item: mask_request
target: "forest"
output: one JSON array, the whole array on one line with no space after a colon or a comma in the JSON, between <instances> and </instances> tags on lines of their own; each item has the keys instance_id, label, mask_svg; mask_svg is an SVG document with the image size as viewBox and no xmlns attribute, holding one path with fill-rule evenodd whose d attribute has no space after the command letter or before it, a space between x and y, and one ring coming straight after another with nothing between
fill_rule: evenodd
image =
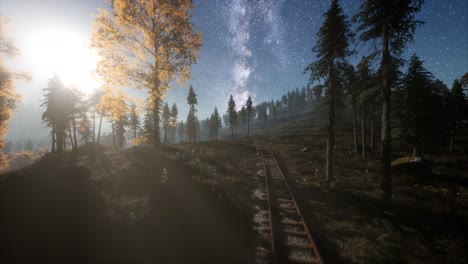
<instances>
[{"instance_id":1,"label":"forest","mask_svg":"<svg viewBox=\"0 0 468 264\"><path fill-rule=\"evenodd\" d=\"M319 18L317 29L300 48L310 55L294 76L306 76L303 83L291 82L277 91L264 83L262 96L249 85L249 75L262 75L252 69L238 88L219 87L212 91L200 84L199 78L205 78L199 69L213 46L209 32L199 32L198 1L184 0L108 0L93 15L88 48L98 57L91 71L100 85L85 90L77 83L71 84L58 71L39 84L40 98L15 123L10 122L22 106L22 96L17 90L20 84L34 82L37 73L12 66L8 61L23 56L8 26L15 21L0 13L0 206L1 254L8 263L43 262L110 263L465 263L468 259L468 164L468 68L452 68L452 79L433 70L433 58L423 56L412 46L422 28L434 25L421 19L420 12L429 4L422 0L359 1L355 13L350 13L350 4L340 0L324 1L325 12L313 15ZM247 70L253 49L235 41L242 47L233 51L245 57L227 62ZM21 137L8 134L9 124L26 124L29 113L38 125L31 131L20 126ZM234 15L247 16L252 3L233 1ZM272 17L274 4L264 0L271 13L254 15ZM207 65L210 78L216 78L216 69ZM220 92L219 99L203 96ZM466 67L468 58L460 58ZM298 1L299 8L308 1ZM468 48L465 37L462 49Z\"/></svg>"}]
</instances>

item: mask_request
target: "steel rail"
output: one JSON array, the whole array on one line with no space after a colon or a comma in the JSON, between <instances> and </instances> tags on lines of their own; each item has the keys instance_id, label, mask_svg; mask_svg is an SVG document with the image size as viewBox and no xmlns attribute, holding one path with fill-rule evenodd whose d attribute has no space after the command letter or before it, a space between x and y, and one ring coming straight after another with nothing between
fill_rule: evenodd
<instances>
[{"instance_id":1,"label":"steel rail","mask_svg":"<svg viewBox=\"0 0 468 264\"><path fill-rule=\"evenodd\" d=\"M273 257L273 263L284 262L286 261L290 263L311 263L322 264L323 262L305 221L303 215L300 210L298 204L290 186L275 157L269 145L268 146L263 139L259 138L254 140L256 142L262 161L264 175L266 183L269 214L271 241L271 245ZM301 225L304 231L286 231L281 229L281 226L275 226L274 218L275 202L273 198L275 190L273 190L273 174L271 169L274 169L275 175L279 175L280 181L282 184L276 181L276 188L283 188L293 205L293 210L299 221L284 222L283 225ZM283 247L300 249L310 251L312 258L291 256L289 253L287 258L280 259L280 253L284 254L287 252L278 252L278 248L280 248L280 243L282 243ZM289 243L286 241L280 241L281 236L280 235L281 232L290 234L288 235L306 236L308 243ZM272 164L267 165L265 155L270 160ZM276 193L280 196L280 191ZM288 199L285 203L290 203ZM278 204L282 203L278 200Z\"/></svg>"}]
</instances>

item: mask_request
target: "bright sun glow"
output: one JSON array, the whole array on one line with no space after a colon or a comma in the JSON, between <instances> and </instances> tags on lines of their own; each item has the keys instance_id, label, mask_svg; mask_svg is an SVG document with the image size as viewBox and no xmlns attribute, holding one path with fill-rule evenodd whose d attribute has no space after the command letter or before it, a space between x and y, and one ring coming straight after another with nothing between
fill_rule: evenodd
<instances>
[{"instance_id":1,"label":"bright sun glow","mask_svg":"<svg viewBox=\"0 0 468 264\"><path fill-rule=\"evenodd\" d=\"M98 87L99 83L90 72L95 68L97 57L89 48L86 37L60 28L53 29L48 29L35 32L31 37L29 46L27 52L33 64L34 70L41 78L50 78L55 72L59 75L66 86L73 86L86 93L90 93L93 89Z\"/></svg>"}]
</instances>

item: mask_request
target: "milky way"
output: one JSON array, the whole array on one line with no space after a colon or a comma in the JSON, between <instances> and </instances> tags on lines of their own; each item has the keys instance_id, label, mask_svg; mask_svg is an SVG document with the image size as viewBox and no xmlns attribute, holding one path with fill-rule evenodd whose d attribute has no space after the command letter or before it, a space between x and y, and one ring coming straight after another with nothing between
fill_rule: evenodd
<instances>
[{"instance_id":1,"label":"milky way","mask_svg":"<svg viewBox=\"0 0 468 264\"><path fill-rule=\"evenodd\" d=\"M203 32L203 45L198 61L192 68L193 79L188 82L195 88L199 100L198 113L199 118L205 118L211 114L215 106L222 112L226 111L228 98L231 93L236 100L239 109L245 102L247 95L253 95L254 103L279 98L289 90L307 85L308 76L303 73L304 68L316 58L311 49L316 43L316 34L323 22L323 15L330 5L330 0L194 0L195 8L191 17L197 31ZM425 24L417 29L414 44L409 44L403 55L407 59L415 52L425 63L425 67L450 87L454 79L468 71L468 22L465 17L468 12L468 2L464 0L426 0L425 4L416 18L425 21ZM90 35L91 18L88 14L97 12L97 8L105 6L104 1L83 1L61 0L56 2L51 0L40 2L41 14L59 24L73 25L73 30L80 30ZM24 3L39 5L37 0L7 1L0 0L0 10L11 17L13 29L20 23L28 25L28 16L23 9ZM186 88L181 88L174 84L166 99L171 104L175 101L179 106L181 119L185 119L187 113ZM35 104L42 95L42 83L21 84L20 92L25 91L22 95L26 104L32 98ZM341 0L345 15L351 17L358 11L361 0ZM356 64L360 57L371 52L370 45L360 43L354 46L359 53L350 59L351 63ZM28 36L18 36L18 42L27 42ZM354 30L357 25L351 25ZM37 13L37 7L33 11Z\"/></svg>"},{"instance_id":2,"label":"milky way","mask_svg":"<svg viewBox=\"0 0 468 264\"><path fill-rule=\"evenodd\" d=\"M195 1L196 9L193 16L195 25L203 32L205 46L202 49L200 62L193 67L194 80L192 82L200 95L200 116L208 116L215 106L225 111L229 94L233 95L239 108L244 104L247 96L252 95L255 102L276 99L289 90L307 85L308 76L303 74L304 68L316 58L311 49L316 43L316 34L323 22L323 14L329 6L330 0L225 0L203 1ZM414 43L409 45L404 53L405 59L415 52L425 61L425 65L435 76L450 86L453 80L468 70L468 41L466 33L468 28L465 16L468 10L467 3L462 0L441 1L427 0L417 18L426 21L425 25L417 29ZM347 16L352 17L358 10L361 1L340 1ZM352 46L358 51L357 55L349 59L354 65L361 56L371 53L371 46L361 43ZM173 92L167 99L176 101L178 96L182 96L181 92Z\"/></svg>"}]
</instances>

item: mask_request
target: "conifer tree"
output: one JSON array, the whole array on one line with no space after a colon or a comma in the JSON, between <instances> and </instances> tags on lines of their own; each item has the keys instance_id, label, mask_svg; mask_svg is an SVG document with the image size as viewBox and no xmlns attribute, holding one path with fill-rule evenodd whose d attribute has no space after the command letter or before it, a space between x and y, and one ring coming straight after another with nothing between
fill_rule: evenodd
<instances>
[{"instance_id":1,"label":"conifer tree","mask_svg":"<svg viewBox=\"0 0 468 264\"><path fill-rule=\"evenodd\" d=\"M242 107L238 114L240 119L242 129L241 129L243 134L245 130L248 120L247 114L247 110L246 110L245 106L242 106Z\"/></svg>"},{"instance_id":2,"label":"conifer tree","mask_svg":"<svg viewBox=\"0 0 468 264\"><path fill-rule=\"evenodd\" d=\"M253 102L251 97L250 94L246 102L247 120L247 136L250 136L250 123L252 116L252 110Z\"/></svg>"},{"instance_id":3,"label":"conifer tree","mask_svg":"<svg viewBox=\"0 0 468 264\"><path fill-rule=\"evenodd\" d=\"M454 152L456 143L454 138L458 131L458 130L462 125L464 115L465 101L465 95L463 92L463 88L462 84L459 79L455 79L453 83L452 88L449 95L449 107L450 133L450 137L449 150Z\"/></svg>"},{"instance_id":4,"label":"conifer tree","mask_svg":"<svg viewBox=\"0 0 468 264\"><path fill-rule=\"evenodd\" d=\"M179 122L177 127L178 133L178 139L179 143L185 142L184 141L184 136L186 133L185 129L185 125L183 121L182 121L180 122Z\"/></svg>"},{"instance_id":5,"label":"conifer tree","mask_svg":"<svg viewBox=\"0 0 468 264\"><path fill-rule=\"evenodd\" d=\"M381 141L381 188L384 201L390 202L392 194L391 161L391 122L390 118L391 110L391 94L392 80L391 76L392 68L396 68L392 59L399 57L406 44L413 41L416 28L423 23L415 19L415 14L419 12L424 2L423 0L377 0L373 1L362 1L359 12L355 15L354 20L359 23L358 29L361 33L360 38L363 41L371 41L380 40L381 48L379 51L381 54L381 61L380 65L382 77L382 118Z\"/></svg>"},{"instance_id":6,"label":"conifer tree","mask_svg":"<svg viewBox=\"0 0 468 264\"><path fill-rule=\"evenodd\" d=\"M366 156L366 117L368 110L368 105L375 97L377 93L376 89L378 88L378 85L375 83L374 72L372 72L370 63L372 58L371 56L363 56L357 66L356 73L356 78L353 89L355 99L355 103L359 105L360 110L361 122L361 146L362 148L361 153L363 158L367 157Z\"/></svg>"},{"instance_id":7,"label":"conifer tree","mask_svg":"<svg viewBox=\"0 0 468 264\"><path fill-rule=\"evenodd\" d=\"M193 143L196 143L197 139L197 127L196 123L197 117L196 119L195 112L196 114L197 110L195 107L198 103L197 97L192 86L190 84L189 92L187 98L187 102L189 106L189 112L187 118L186 127L186 131L188 136L188 140Z\"/></svg>"},{"instance_id":8,"label":"conifer tree","mask_svg":"<svg viewBox=\"0 0 468 264\"><path fill-rule=\"evenodd\" d=\"M399 91L402 95L403 100L399 100L396 107L400 121L400 128L404 137L412 147L413 151L412 155L415 157L421 157L421 150L423 141L427 138L427 131L431 130L431 100L432 96L431 92L432 80L432 74L423 67L423 62L414 53L410 59L408 71L404 77L402 85Z\"/></svg>"},{"instance_id":9,"label":"conifer tree","mask_svg":"<svg viewBox=\"0 0 468 264\"><path fill-rule=\"evenodd\" d=\"M170 116L170 120L172 129L172 143L175 143L175 133L177 124L178 114L178 109L176 104L174 103L171 108Z\"/></svg>"},{"instance_id":10,"label":"conifer tree","mask_svg":"<svg viewBox=\"0 0 468 264\"><path fill-rule=\"evenodd\" d=\"M218 112L217 108L215 107L214 111L210 118L210 135L212 139L217 140L218 140L218 134L219 130L221 127L221 119Z\"/></svg>"},{"instance_id":11,"label":"conifer tree","mask_svg":"<svg viewBox=\"0 0 468 264\"><path fill-rule=\"evenodd\" d=\"M52 151L62 152L65 148L64 145L66 133L70 119L70 117L73 113L74 103L69 101L73 97L69 96L69 91L65 87L58 76L59 75L54 75L48 82L47 87L44 89L45 93L45 97L41 106L45 108L42 118L43 121L47 126L51 127L52 141Z\"/></svg>"},{"instance_id":12,"label":"conifer tree","mask_svg":"<svg viewBox=\"0 0 468 264\"><path fill-rule=\"evenodd\" d=\"M129 117L129 121L130 129L133 133L133 139L136 139L137 137L137 132L140 128L140 120L136 105L131 105Z\"/></svg>"},{"instance_id":13,"label":"conifer tree","mask_svg":"<svg viewBox=\"0 0 468 264\"><path fill-rule=\"evenodd\" d=\"M339 72L343 65L347 64L345 60L352 53L348 47L353 36L349 28L349 23L346 16L343 13L342 9L337 0L333 0L329 9L324 15L325 21L317 34L318 40L312 51L317 54L317 60L309 65L304 71L311 71L310 83L314 82L318 80L326 80L327 84L327 91L329 111L328 112L328 130L327 145L326 168L326 180L330 182L333 176L333 162L335 142L335 114L336 102L340 87Z\"/></svg>"},{"instance_id":14,"label":"conifer tree","mask_svg":"<svg viewBox=\"0 0 468 264\"><path fill-rule=\"evenodd\" d=\"M236 105L232 95L231 94L228 103L228 107L227 111L229 126L231 130L231 137L233 141L234 139L234 128L236 127L237 123L237 116Z\"/></svg>"},{"instance_id":15,"label":"conifer tree","mask_svg":"<svg viewBox=\"0 0 468 264\"><path fill-rule=\"evenodd\" d=\"M167 144L168 136L167 138L168 131L170 127L171 121L170 122L171 111L170 111L168 103L166 102L163 107L162 114L162 121L164 132L164 141L163 139L164 144Z\"/></svg>"}]
</instances>

